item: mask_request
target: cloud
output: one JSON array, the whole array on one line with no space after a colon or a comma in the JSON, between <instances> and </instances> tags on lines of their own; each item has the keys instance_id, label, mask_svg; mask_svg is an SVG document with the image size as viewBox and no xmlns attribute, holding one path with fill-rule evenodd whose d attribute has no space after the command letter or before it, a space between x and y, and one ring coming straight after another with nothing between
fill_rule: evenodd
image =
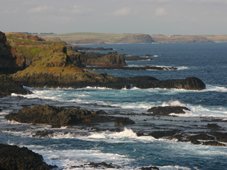
<instances>
[{"instance_id":1,"label":"cloud","mask_svg":"<svg viewBox=\"0 0 227 170\"><path fill-rule=\"evenodd\" d=\"M37 6L32 8L27 11L30 13L40 13L48 11L52 9L51 7L44 5L40 6Z\"/></svg>"},{"instance_id":2,"label":"cloud","mask_svg":"<svg viewBox=\"0 0 227 170\"><path fill-rule=\"evenodd\" d=\"M155 15L157 16L161 16L159 17L163 16L166 16L167 14L167 12L165 8L160 7L155 9Z\"/></svg>"},{"instance_id":3,"label":"cloud","mask_svg":"<svg viewBox=\"0 0 227 170\"><path fill-rule=\"evenodd\" d=\"M116 16L127 16L131 14L132 12L132 10L130 8L126 7L118 9L115 11L114 11L113 15Z\"/></svg>"}]
</instances>

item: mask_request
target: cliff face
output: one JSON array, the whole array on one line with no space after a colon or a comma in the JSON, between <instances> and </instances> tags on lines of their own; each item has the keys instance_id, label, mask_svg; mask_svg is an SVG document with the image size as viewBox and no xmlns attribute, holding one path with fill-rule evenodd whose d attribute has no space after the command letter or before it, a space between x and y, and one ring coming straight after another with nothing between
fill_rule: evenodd
<instances>
[{"instance_id":1,"label":"cliff face","mask_svg":"<svg viewBox=\"0 0 227 170\"><path fill-rule=\"evenodd\" d=\"M78 67L81 66L81 56L79 56L75 53L71 47L67 46L65 42L59 41L46 41L36 36L29 35L25 35L20 33L11 33L7 35L7 39L9 44L11 48L11 52L15 58L15 62L18 67L24 68L13 75L13 79L26 85L43 86L47 85L50 86L63 86L66 84L72 84L78 82L88 82L105 81L113 78L109 76L104 76L84 70L85 69Z\"/></svg>"},{"instance_id":2,"label":"cliff face","mask_svg":"<svg viewBox=\"0 0 227 170\"><path fill-rule=\"evenodd\" d=\"M120 54L116 52L112 53L104 54L95 53L91 53L85 52L87 53L78 53L79 57L80 55L80 60L82 64L86 66L103 67L110 67L108 68L115 67L119 67L126 66L126 62L123 54Z\"/></svg>"},{"instance_id":3,"label":"cliff face","mask_svg":"<svg viewBox=\"0 0 227 170\"><path fill-rule=\"evenodd\" d=\"M0 32L0 72L5 73L7 73L15 71L17 68L16 61L11 51L11 47L8 45L6 37L4 33Z\"/></svg>"}]
</instances>

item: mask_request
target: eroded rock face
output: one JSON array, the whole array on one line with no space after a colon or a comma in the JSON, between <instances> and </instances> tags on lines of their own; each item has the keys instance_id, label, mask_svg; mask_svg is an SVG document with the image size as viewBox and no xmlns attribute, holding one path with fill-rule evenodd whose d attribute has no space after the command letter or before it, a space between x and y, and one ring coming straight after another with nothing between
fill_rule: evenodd
<instances>
[{"instance_id":1,"label":"eroded rock face","mask_svg":"<svg viewBox=\"0 0 227 170\"><path fill-rule=\"evenodd\" d=\"M24 89L22 85L14 81L9 77L5 75L0 75L0 97L5 97L3 96L11 95L11 93L22 94L26 94L31 93L28 90Z\"/></svg>"},{"instance_id":2,"label":"eroded rock face","mask_svg":"<svg viewBox=\"0 0 227 170\"><path fill-rule=\"evenodd\" d=\"M34 170L50 170L54 168L53 166L50 166L45 163L42 156L38 154L33 152L25 147L21 148L17 146L13 146L4 144L0 144L0 169L3 170L23 170L27 169Z\"/></svg>"},{"instance_id":3,"label":"eroded rock face","mask_svg":"<svg viewBox=\"0 0 227 170\"><path fill-rule=\"evenodd\" d=\"M115 67L121 67L126 66L126 62L123 54L119 54L116 52L106 54L92 53L87 52L85 53L81 53L80 55L80 59L82 63L86 66L106 67L110 68Z\"/></svg>"},{"instance_id":4,"label":"eroded rock face","mask_svg":"<svg viewBox=\"0 0 227 170\"><path fill-rule=\"evenodd\" d=\"M0 32L0 74L1 72L4 73L8 73L13 72L17 69L16 62L16 61L11 52L11 47L8 45L6 37L4 33Z\"/></svg>"},{"instance_id":5,"label":"eroded rock face","mask_svg":"<svg viewBox=\"0 0 227 170\"><path fill-rule=\"evenodd\" d=\"M152 112L154 116L155 115L159 115L162 116L162 115L164 116L172 114L170 113L180 114L184 114L186 110L190 111L189 110L187 107L177 106L166 106L162 107L160 106L158 107L152 107L152 108L148 110L148 112Z\"/></svg>"},{"instance_id":6,"label":"eroded rock face","mask_svg":"<svg viewBox=\"0 0 227 170\"><path fill-rule=\"evenodd\" d=\"M11 120L12 120L23 123L43 124L47 124L52 125L52 127L70 126L77 125L89 125L97 123L113 122L117 126L122 126L130 124L134 124L134 121L130 120L129 118L121 117L115 117L104 114L104 112L95 112L77 108L73 109L67 109L59 107L55 107L46 105L35 105L37 106L29 107L25 107L20 110L16 113L12 113L8 115L6 115L6 119Z\"/></svg>"}]
</instances>

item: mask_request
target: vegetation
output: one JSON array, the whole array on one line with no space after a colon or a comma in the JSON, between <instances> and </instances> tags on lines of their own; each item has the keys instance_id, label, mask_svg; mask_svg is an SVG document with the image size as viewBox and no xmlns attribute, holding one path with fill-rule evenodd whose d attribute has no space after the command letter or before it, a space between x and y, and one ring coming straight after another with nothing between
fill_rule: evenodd
<instances>
[{"instance_id":1,"label":"vegetation","mask_svg":"<svg viewBox=\"0 0 227 170\"><path fill-rule=\"evenodd\" d=\"M149 43L153 42L153 41L150 35L146 34L119 34L101 33L72 33L68 34L63 34L55 35L57 34L50 35L46 35L42 36L43 38L48 39L54 39L58 38L66 42L71 43Z\"/></svg>"},{"instance_id":2,"label":"vegetation","mask_svg":"<svg viewBox=\"0 0 227 170\"><path fill-rule=\"evenodd\" d=\"M81 65L80 60L81 54L78 52L74 52L71 47L67 46L66 42L60 41L47 41L36 36L18 33L8 33L7 36L7 40L17 61L17 64L21 66L23 65L24 69L16 73L12 76L14 80L16 80L25 84L42 85L51 85L72 83L88 81L98 81L107 78L91 72L85 70L79 66Z\"/></svg>"}]
</instances>

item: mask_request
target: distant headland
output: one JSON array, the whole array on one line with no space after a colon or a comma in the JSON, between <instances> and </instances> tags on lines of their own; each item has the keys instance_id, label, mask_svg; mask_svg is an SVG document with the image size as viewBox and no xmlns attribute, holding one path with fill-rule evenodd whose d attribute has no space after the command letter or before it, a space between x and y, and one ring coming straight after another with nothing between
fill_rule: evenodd
<instances>
[{"instance_id":1,"label":"distant headland","mask_svg":"<svg viewBox=\"0 0 227 170\"><path fill-rule=\"evenodd\" d=\"M58 39L64 41L68 43L75 43L79 44L88 43L100 43L98 44L107 43L183 43L204 42L227 42L227 35L172 35L156 34L152 35L146 34L131 34L127 33L119 34L107 33L77 32L78 33L58 34L50 33L46 33L36 34L46 39L53 39L57 40Z\"/></svg>"}]
</instances>

